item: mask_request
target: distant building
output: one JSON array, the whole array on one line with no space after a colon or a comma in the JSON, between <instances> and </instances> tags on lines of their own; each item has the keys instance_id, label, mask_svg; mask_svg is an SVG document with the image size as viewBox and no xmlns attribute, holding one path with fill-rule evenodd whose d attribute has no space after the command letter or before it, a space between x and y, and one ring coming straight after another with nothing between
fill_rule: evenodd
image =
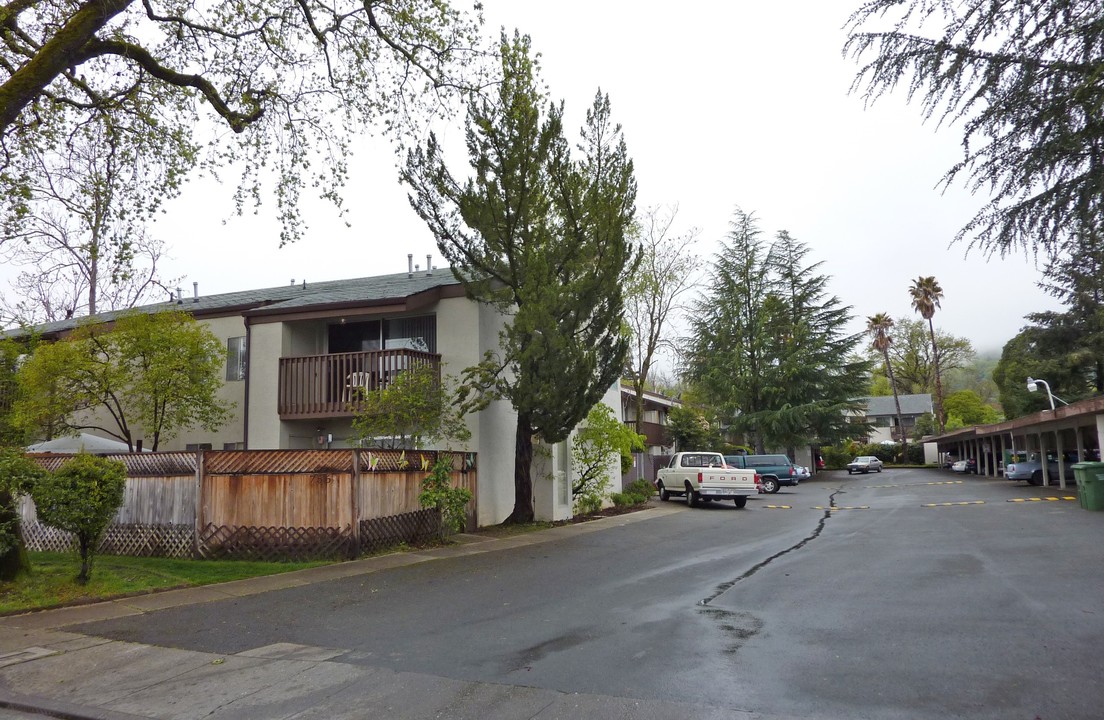
<instances>
[{"instance_id":1,"label":"distant building","mask_svg":"<svg viewBox=\"0 0 1104 720\"><path fill-rule=\"evenodd\" d=\"M931 394L908 394L897 396L900 402L902 427L897 427L897 412L894 396L876 396L862 398L866 405L865 421L874 427L872 432L864 441L873 443L887 441L901 442L902 437L910 440L918 418L923 415L933 413L933 403Z\"/></svg>"}]
</instances>

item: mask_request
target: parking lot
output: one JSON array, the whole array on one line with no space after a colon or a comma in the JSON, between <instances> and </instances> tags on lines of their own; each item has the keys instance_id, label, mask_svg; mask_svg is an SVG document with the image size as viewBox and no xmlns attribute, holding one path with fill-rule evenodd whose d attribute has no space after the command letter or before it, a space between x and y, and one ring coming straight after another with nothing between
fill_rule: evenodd
<instances>
[{"instance_id":1,"label":"parking lot","mask_svg":"<svg viewBox=\"0 0 1104 720\"><path fill-rule=\"evenodd\" d=\"M744 510L723 502L692 509L676 499L645 513L499 544L494 551L465 553L353 577L68 627L89 637L228 658L257 657L268 647L306 647L325 659L319 677L408 678L387 691L351 680L329 694L312 688L313 718L365 687L358 710L398 717L557 717L565 702L586 698L586 717L1013 718L1098 718L1104 699L1099 669L1104 659L1104 566L1099 562L1104 514L1081 510L1074 494L1056 495L1020 484L932 470L889 470L867 475L827 474L812 482L753 499ZM270 698L259 692L202 710L214 717L297 717L285 686ZM440 706L431 713L399 712L405 686L413 707L423 708L434 677L440 683L496 690L483 708L468 689L464 715ZM82 678L69 675L63 685L50 685L43 669L78 661L61 656L0 670L0 682L78 694ZM139 697L206 697L184 673L164 687L126 680L142 691L114 694L115 709L140 710ZM530 707L520 716L491 705L504 695L551 693L561 699L556 711Z\"/></svg>"}]
</instances>

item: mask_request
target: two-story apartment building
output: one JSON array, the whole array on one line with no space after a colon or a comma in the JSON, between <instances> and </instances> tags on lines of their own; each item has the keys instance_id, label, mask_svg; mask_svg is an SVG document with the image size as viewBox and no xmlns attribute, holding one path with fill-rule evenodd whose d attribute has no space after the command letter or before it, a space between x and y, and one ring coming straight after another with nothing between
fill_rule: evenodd
<instances>
[{"instance_id":1,"label":"two-story apartment building","mask_svg":"<svg viewBox=\"0 0 1104 720\"><path fill-rule=\"evenodd\" d=\"M216 431L188 430L159 449L279 449L350 447L356 394L386 385L395 374L415 365L429 365L454 376L499 347L499 334L509 319L493 307L470 300L449 269L432 269L346 280L293 284L272 288L204 296L195 287L191 297L179 296L135 310L153 312L171 307L189 312L211 330L226 347L226 367L220 397L235 405L230 421ZM497 401L467 419L472 438L464 447L451 449L477 453L479 474L479 525L499 523L512 511L516 413L507 401ZM562 519L571 516L570 440L537 454L533 475L537 516L544 519ZM46 339L58 339L77 326L77 319L47 324L38 329ZM602 401L620 413L620 391L615 385ZM96 318L108 323L118 313L104 313ZM610 481L618 480L613 467Z\"/></svg>"}]
</instances>

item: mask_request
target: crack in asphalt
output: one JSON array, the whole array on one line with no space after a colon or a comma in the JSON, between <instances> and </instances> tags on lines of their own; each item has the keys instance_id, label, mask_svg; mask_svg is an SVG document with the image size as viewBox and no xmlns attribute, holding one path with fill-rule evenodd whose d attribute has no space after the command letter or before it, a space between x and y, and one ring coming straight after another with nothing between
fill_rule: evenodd
<instances>
[{"instance_id":1,"label":"crack in asphalt","mask_svg":"<svg viewBox=\"0 0 1104 720\"><path fill-rule=\"evenodd\" d=\"M734 586L739 582L748 578L780 557L803 547L821 534L836 505L836 495L846 492L841 489L837 489L829 497L829 505L818 522L812 533L792 546L781 551L763 560L750 568L740 576L728 582L719 585L712 595L698 602L698 606L708 606L711 602Z\"/></svg>"}]
</instances>

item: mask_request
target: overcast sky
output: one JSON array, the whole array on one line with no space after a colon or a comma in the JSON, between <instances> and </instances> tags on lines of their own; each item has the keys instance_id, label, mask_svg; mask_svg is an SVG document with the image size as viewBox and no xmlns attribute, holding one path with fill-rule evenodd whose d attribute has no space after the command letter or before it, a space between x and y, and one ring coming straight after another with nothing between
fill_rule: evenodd
<instances>
[{"instance_id":1,"label":"overcast sky","mask_svg":"<svg viewBox=\"0 0 1104 720\"><path fill-rule=\"evenodd\" d=\"M996 351L1024 325L1023 314L1058 305L1034 285L1041 275L1029 257L988 258L949 242L986 198L970 196L961 186L942 192L937 186L943 172L960 157L960 128L923 124L918 106L906 106L903 97L887 98L870 108L848 91L856 65L841 56L844 22L860 0L802 0L792 3L686 1L669 6L610 0L539 2L484 0L488 34L496 35L500 26L528 33L543 58L543 76L553 97L567 102L567 130L575 133L598 88L610 95L614 117L623 127L639 185L638 207L678 204L678 228L700 227L699 253L708 258L716 251L736 207L755 213L768 237L783 229L811 247L810 261L823 261L821 272L833 278L831 288L853 311L857 331L871 314L912 315L907 287L919 275L935 275L946 293L936 327L970 340L980 351ZM399 182L392 152L366 141L354 161L347 193L349 228L324 204L307 204L308 233L297 245L281 249L269 206L260 217L231 217L230 189L193 181L152 231L169 243L165 271L191 293L193 280L205 294L261 287L406 271L408 252L424 267L427 253L442 263L431 236L410 208Z\"/></svg>"}]
</instances>

